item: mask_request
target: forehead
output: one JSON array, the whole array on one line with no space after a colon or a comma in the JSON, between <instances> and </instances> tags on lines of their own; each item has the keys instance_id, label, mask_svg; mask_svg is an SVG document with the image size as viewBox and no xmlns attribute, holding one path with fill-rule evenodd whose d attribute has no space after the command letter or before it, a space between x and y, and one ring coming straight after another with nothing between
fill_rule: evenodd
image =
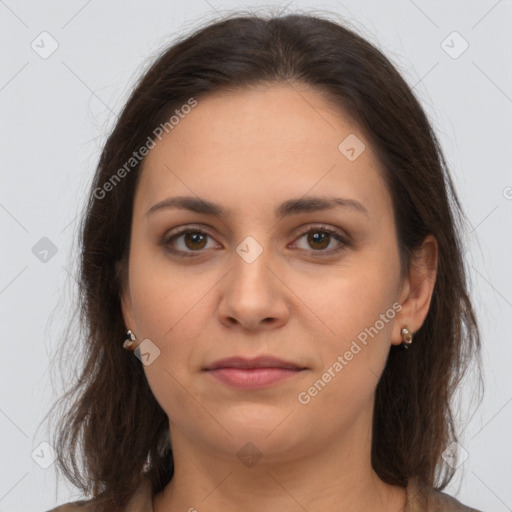
<instances>
[{"instance_id":1,"label":"forehead","mask_svg":"<svg viewBox=\"0 0 512 512\"><path fill-rule=\"evenodd\" d=\"M216 93L198 99L197 105L180 116L179 121L146 156L137 193L145 208L166 197L185 193L218 200L219 196L224 197L229 207L248 206L247 199L257 208L275 198L275 202L293 197L327 194L351 197L381 210L390 207L390 199L381 176L379 164L369 142L356 124L319 94L303 86L280 84L268 86L260 86L233 92Z\"/></svg>"}]
</instances>

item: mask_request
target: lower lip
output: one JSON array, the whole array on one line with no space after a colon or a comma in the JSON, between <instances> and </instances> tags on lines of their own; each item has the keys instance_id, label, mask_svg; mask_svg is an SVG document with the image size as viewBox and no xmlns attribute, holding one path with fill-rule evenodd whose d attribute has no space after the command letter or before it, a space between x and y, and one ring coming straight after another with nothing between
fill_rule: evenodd
<instances>
[{"instance_id":1,"label":"lower lip","mask_svg":"<svg viewBox=\"0 0 512 512\"><path fill-rule=\"evenodd\" d=\"M277 383L290 378L299 374L302 370L296 370L280 368L254 368L250 369L244 368L221 368L208 371L212 376L229 385L237 388L246 389L260 389Z\"/></svg>"}]
</instances>

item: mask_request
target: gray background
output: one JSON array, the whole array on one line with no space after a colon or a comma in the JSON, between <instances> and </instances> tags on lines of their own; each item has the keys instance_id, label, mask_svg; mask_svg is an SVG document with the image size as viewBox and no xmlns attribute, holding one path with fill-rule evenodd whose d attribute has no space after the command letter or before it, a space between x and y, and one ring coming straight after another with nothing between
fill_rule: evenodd
<instances>
[{"instance_id":1,"label":"gray background","mask_svg":"<svg viewBox=\"0 0 512 512\"><path fill-rule=\"evenodd\" d=\"M45 443L49 437L41 421L61 388L50 379L49 364L71 313L70 306L75 284L77 219L103 143L133 84L155 53L178 35L238 7L234 1L209 0L169 1L110 1L90 0L51 2L0 0L0 54L1 163L0 218L3 242L0 287L2 334L0 421L0 511L42 511L80 496L64 482L56 479L51 450ZM481 325L486 393L479 411L469 407L464 418L469 421L460 442L468 457L446 491L473 507L492 512L512 511L511 463L512 392L510 369L512 348L509 319L512 315L512 268L510 264L512 215L511 143L512 139L512 1L354 1L317 3L298 1L268 3L244 2L237 4L252 10L267 6L280 6L287 12L299 10L327 10L345 18L350 25L383 50L415 90L434 124L449 162L459 194L472 226L467 238L472 295ZM461 404L471 406L476 390L470 375L460 393ZM49 56L53 44L59 47Z\"/></svg>"}]
</instances>

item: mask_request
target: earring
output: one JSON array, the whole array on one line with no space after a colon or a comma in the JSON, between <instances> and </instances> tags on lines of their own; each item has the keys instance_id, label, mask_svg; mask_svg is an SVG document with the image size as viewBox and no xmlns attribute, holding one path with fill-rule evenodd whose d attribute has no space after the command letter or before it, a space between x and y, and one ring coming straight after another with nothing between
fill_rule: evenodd
<instances>
[{"instance_id":1,"label":"earring","mask_svg":"<svg viewBox=\"0 0 512 512\"><path fill-rule=\"evenodd\" d=\"M136 343L136 338L132 331L128 330L126 334L126 338L123 344L123 348L130 351L134 351L136 349L137 341Z\"/></svg>"},{"instance_id":2,"label":"earring","mask_svg":"<svg viewBox=\"0 0 512 512\"><path fill-rule=\"evenodd\" d=\"M403 341L401 345L404 349L408 349L410 344L412 343L413 337L411 332L405 327L404 326L401 330L401 334Z\"/></svg>"}]
</instances>

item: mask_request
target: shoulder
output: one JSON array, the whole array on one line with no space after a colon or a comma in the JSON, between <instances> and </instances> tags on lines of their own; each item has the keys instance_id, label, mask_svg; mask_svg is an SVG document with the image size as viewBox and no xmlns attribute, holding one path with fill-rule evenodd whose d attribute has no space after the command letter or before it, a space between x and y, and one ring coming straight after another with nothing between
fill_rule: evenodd
<instances>
[{"instance_id":1,"label":"shoulder","mask_svg":"<svg viewBox=\"0 0 512 512\"><path fill-rule=\"evenodd\" d=\"M123 510L126 512L153 512L152 498L151 483L149 479L143 478L139 486L135 491L130 501ZM77 501L64 504L52 509L46 512L94 512L95 508L95 500L93 499Z\"/></svg>"},{"instance_id":2,"label":"shoulder","mask_svg":"<svg viewBox=\"0 0 512 512\"><path fill-rule=\"evenodd\" d=\"M447 494L434 489L421 486L413 478L410 482L407 488L407 504L405 512L483 512L465 505L453 497Z\"/></svg>"},{"instance_id":3,"label":"shoulder","mask_svg":"<svg viewBox=\"0 0 512 512\"><path fill-rule=\"evenodd\" d=\"M92 511L93 504L91 500L82 500L73 502L72 502L58 506L46 512L87 512Z\"/></svg>"}]
</instances>

